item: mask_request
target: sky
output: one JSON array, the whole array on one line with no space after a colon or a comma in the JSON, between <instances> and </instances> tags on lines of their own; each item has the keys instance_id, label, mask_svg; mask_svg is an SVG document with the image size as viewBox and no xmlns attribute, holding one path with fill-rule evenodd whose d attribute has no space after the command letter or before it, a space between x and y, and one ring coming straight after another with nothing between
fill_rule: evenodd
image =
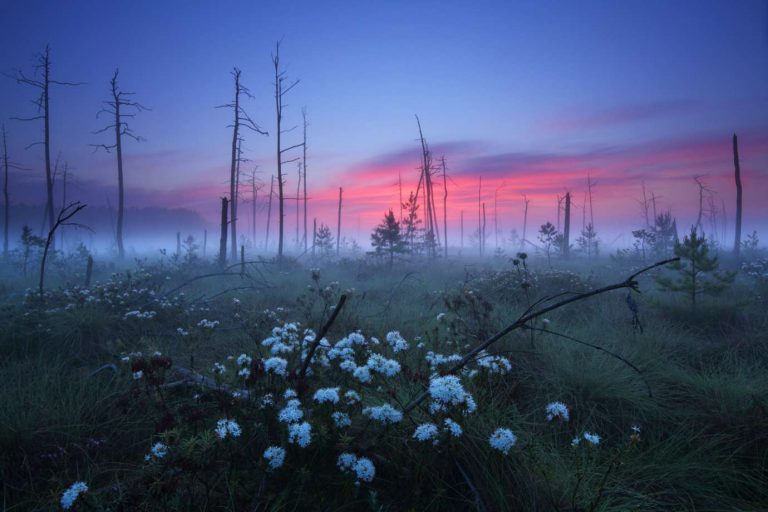
<instances>
[{"instance_id":1,"label":"sky","mask_svg":"<svg viewBox=\"0 0 768 512\"><path fill-rule=\"evenodd\" d=\"M730 136L737 132L745 187L745 231L764 229L768 215L763 199L768 196L768 2L761 0L576 2L554 1L314 1L128 2L27 0L0 2L0 115L7 128L10 159L29 169L11 173L11 202L43 203L43 150L26 146L41 139L42 124L10 119L35 113L35 91L11 79L17 68L32 74L35 55L50 43L54 79L84 83L76 87L55 87L51 94L53 155L67 162L73 176L69 196L95 205L116 204L116 158L89 145L112 143L107 134L93 134L107 123L96 116L114 70L119 67L121 87L150 109L129 120L134 131L147 140L125 142L126 203L130 207L188 208L198 212L211 228L218 217L220 197L228 193L231 111L214 107L233 101L232 69L237 65L254 98L245 102L246 111L270 136L245 133L243 172L255 170L266 185L257 201L257 239L265 231L265 196L276 168L272 54L279 39L287 78L301 81L285 98L284 127L300 126L284 136L285 146L300 142L301 108L306 107L309 121L307 153L309 216L335 229L338 188L344 187L342 235L364 242L389 207L399 213L399 177L405 194L417 187L419 159L417 114L435 159L445 156L447 167L449 243L456 246L463 211L466 244L478 221L478 183L482 176L481 202L486 203L488 243L509 238L512 229L522 232L523 195L529 199L528 232L546 221L557 222L557 197L572 192L577 226L580 230L588 175L592 181L595 227L606 245L630 243L630 231L644 224L639 203L643 189L656 197L658 210L670 209L683 227L696 221L699 197L696 176L712 191L714 204L725 209L726 237L732 241L735 192ZM295 197L297 163L285 165L287 195ZM295 205L288 201L285 239L295 237ZM139 237L141 229L127 219L128 238ZM250 232L250 215L240 221L240 232ZM443 198L441 179L435 193Z\"/></svg>"}]
</instances>

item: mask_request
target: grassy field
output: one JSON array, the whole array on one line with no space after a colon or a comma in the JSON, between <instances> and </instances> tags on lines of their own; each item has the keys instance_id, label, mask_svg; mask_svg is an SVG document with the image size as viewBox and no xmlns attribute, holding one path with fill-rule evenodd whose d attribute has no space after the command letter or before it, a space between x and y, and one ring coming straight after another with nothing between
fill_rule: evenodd
<instances>
[{"instance_id":1,"label":"grassy field","mask_svg":"<svg viewBox=\"0 0 768 512\"><path fill-rule=\"evenodd\" d=\"M568 291L582 292L624 280L643 264L606 258L594 261L530 259L515 265L508 257L405 262L391 269L367 260L255 262L224 271L200 260L166 258L117 263L96 262L92 286L84 289L85 262L75 257L53 261L43 300L36 292L36 271L25 277L15 263L3 266L0 320L0 471L3 510L58 510L69 503L62 496L76 481L88 488L73 498L72 510L555 510L563 511L656 510L768 510L768 278L765 272L739 272L733 285L717 297L702 298L693 309L684 294L657 291L656 269L638 277L640 294L632 292L640 324L634 324L626 288L608 292L556 309L509 333L457 372L460 387L439 387L439 377L462 355L520 317L536 300ZM309 347L343 294L348 298L317 350L305 379L299 373ZM560 401L568 410L549 420L547 406ZM427 399L410 410L407 404L427 389ZM509 429L498 434L506 442L488 443L497 429ZM351 453L347 470L338 456Z\"/></svg>"}]
</instances>

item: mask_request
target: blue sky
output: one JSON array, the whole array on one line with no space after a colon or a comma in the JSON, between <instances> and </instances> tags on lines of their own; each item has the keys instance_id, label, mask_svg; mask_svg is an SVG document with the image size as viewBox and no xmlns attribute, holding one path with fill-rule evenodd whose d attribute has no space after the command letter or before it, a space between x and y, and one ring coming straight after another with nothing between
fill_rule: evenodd
<instances>
[{"instance_id":1,"label":"blue sky","mask_svg":"<svg viewBox=\"0 0 768 512\"><path fill-rule=\"evenodd\" d=\"M561 156L691 141L724 139L727 148L731 132L744 133L755 141L754 160L745 152L746 165L767 192L765 134L768 129L768 3L763 1L481 2L368 1L364 2L197 2L9 1L0 5L0 71L30 70L35 54L51 43L54 78L86 82L78 88L57 88L52 93L54 154L59 153L75 168L82 187L111 187L115 180L112 156L93 152L88 144L110 142L105 137L91 134L103 124L95 118L115 66L120 68L121 85L153 110L137 116L132 125L148 141L126 146L128 182L135 200L151 201L152 191L178 191L177 198L188 197L184 204L211 216L228 177L229 112L213 107L231 101L231 68L238 65L255 98L246 105L253 118L270 132L274 127L270 54L277 39L283 39L281 55L289 76L302 81L287 99L286 125L299 124L301 106L307 106L310 120L310 185L322 199L355 172L365 175L368 164L416 147L414 114L418 113L432 146L472 148L471 155L446 153L448 161L476 163L500 155L523 152ZM41 173L42 152L22 147L38 139L39 126L6 120L14 159ZM31 114L33 90L0 79L0 117ZM274 169L274 139L252 136L246 142L247 156L260 165L267 182ZM483 167L454 168L457 177L483 174ZM522 190L507 179L509 208ZM635 194L638 180L634 172L627 194ZM200 197L207 186L211 189L210 200ZM652 184L656 178L651 168L645 178ZM717 161L703 173L717 173Z\"/></svg>"}]
</instances>

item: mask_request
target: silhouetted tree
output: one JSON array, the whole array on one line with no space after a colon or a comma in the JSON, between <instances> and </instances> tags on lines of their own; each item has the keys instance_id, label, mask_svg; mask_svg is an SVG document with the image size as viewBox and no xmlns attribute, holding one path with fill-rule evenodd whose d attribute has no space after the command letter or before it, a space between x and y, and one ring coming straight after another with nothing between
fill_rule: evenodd
<instances>
[{"instance_id":1,"label":"silhouetted tree","mask_svg":"<svg viewBox=\"0 0 768 512\"><path fill-rule=\"evenodd\" d=\"M736 196L736 225L735 230L734 253L737 259L740 257L742 221L742 187L738 149L737 135L734 132L732 140L735 179L737 195Z\"/></svg>"},{"instance_id":2,"label":"silhouetted tree","mask_svg":"<svg viewBox=\"0 0 768 512\"><path fill-rule=\"evenodd\" d=\"M591 222L582 229L581 234L576 240L580 250L590 258L598 255L599 242L598 239L597 234Z\"/></svg>"},{"instance_id":3,"label":"silhouetted tree","mask_svg":"<svg viewBox=\"0 0 768 512\"><path fill-rule=\"evenodd\" d=\"M556 245L557 239L557 231L554 225L550 222L547 222L541 226L539 232L538 238L541 243L548 260L548 263L551 267L551 252L554 245Z\"/></svg>"},{"instance_id":4,"label":"silhouetted tree","mask_svg":"<svg viewBox=\"0 0 768 512\"><path fill-rule=\"evenodd\" d=\"M322 222L315 237L315 245L321 256L328 256L332 252L333 248L334 238L329 227Z\"/></svg>"},{"instance_id":5,"label":"silhouetted tree","mask_svg":"<svg viewBox=\"0 0 768 512\"><path fill-rule=\"evenodd\" d=\"M235 89L233 102L215 108L231 108L233 112L233 124L229 125L232 129L232 135L230 165L230 199L229 197L231 241L230 256L233 260L237 258L237 186L237 179L238 163L240 158L239 147L241 137L240 132L241 127L248 129L260 135L268 135L267 131L263 130L248 114L242 106L241 97L254 98L248 88L241 83L241 70L235 67L231 73L233 77Z\"/></svg>"},{"instance_id":6,"label":"silhouetted tree","mask_svg":"<svg viewBox=\"0 0 768 512\"><path fill-rule=\"evenodd\" d=\"M50 47L46 45L44 51L36 57L37 63L34 67L35 77L28 77L21 70L17 70L15 78L17 83L30 86L40 90L39 96L34 101L39 115L28 117L15 117L14 119L25 121L44 120L44 140L35 142L27 146L27 148L40 144L44 146L47 197L46 202L46 212L49 222L49 230L54 224L53 177L51 167L50 149L51 145L50 128L50 89L51 85L72 86L81 85L80 83L52 80L51 75Z\"/></svg>"},{"instance_id":7,"label":"silhouetted tree","mask_svg":"<svg viewBox=\"0 0 768 512\"><path fill-rule=\"evenodd\" d=\"M406 251L405 244L400 231L400 224L396 219L391 208L388 213L385 214L383 222L376 227L371 235L371 243L375 254L380 255L389 255L389 266L392 267L395 255Z\"/></svg>"},{"instance_id":8,"label":"silhouetted tree","mask_svg":"<svg viewBox=\"0 0 768 512\"><path fill-rule=\"evenodd\" d=\"M282 129L283 109L283 97L300 82L296 80L284 86L285 79L285 73L280 67L280 59L279 55L280 43L277 41L275 53L271 56L274 69L274 85L275 89L274 94L276 113L276 151L279 211L278 257L282 259L284 242L284 200L285 198L283 188L285 182L282 167L283 164L298 160L298 158L284 161L282 158L283 153L302 146L304 144L296 144L286 148L282 148L281 142L282 134L288 131Z\"/></svg>"},{"instance_id":9,"label":"silhouetted tree","mask_svg":"<svg viewBox=\"0 0 768 512\"><path fill-rule=\"evenodd\" d=\"M125 253L123 237L124 223L124 183L122 149L122 137L126 136L140 142L142 137L135 135L124 118L134 117L135 113L149 109L138 103L129 99L134 93L120 90L117 80L120 71L116 69L110 82L111 99L104 102L105 106L97 114L98 118L102 113L111 117L112 123L93 133L99 134L110 130L114 130L115 142L109 145L102 144L94 145L97 149L102 148L109 152L114 148L116 152L118 183L118 202L116 235L119 257L123 258Z\"/></svg>"}]
</instances>

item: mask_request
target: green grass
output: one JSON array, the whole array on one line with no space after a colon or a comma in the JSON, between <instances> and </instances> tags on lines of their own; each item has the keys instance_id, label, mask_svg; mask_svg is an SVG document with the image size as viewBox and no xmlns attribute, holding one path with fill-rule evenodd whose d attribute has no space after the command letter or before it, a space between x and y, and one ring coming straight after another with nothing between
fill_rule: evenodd
<instances>
[{"instance_id":1,"label":"green grass","mask_svg":"<svg viewBox=\"0 0 768 512\"><path fill-rule=\"evenodd\" d=\"M632 272L614 264L573 264L570 274L545 271L546 264L529 260L537 279L527 295L519 286L514 268L502 261L413 264L391 270L364 262L347 260L336 263L320 262L321 276L317 284L302 266L261 265L266 281L239 278L201 280L183 289L186 297L164 309L144 298L119 304L92 303L66 310L60 287L77 280L77 268L61 274L72 277L53 282L45 306L21 300L23 289L29 285L5 267L2 287L8 292L0 314L0 379L0 466L5 510L56 509L62 490L81 479L91 487L82 505L99 509L188 510L273 510L503 510L768 510L768 322L753 282L742 276L725 296L704 300L694 312L678 297L657 292L652 277L641 277L640 314L644 332L633 330L623 292L611 292L548 314L548 329L601 347L631 362L641 373L603 352L548 333L513 332L491 350L509 358L514 368L507 376L481 374L463 381L478 403L478 412L461 419L464 436L432 446L414 441L411 421L381 430L362 423L341 436L316 411L312 417L314 442L307 450L289 446L286 468L268 473L259 459L265 445L278 443L286 430L266 411L216 392L177 387L159 394L134 381L128 368L118 360L121 353L162 351L178 366L189 366L192 350L196 369L207 375L213 363L241 353L264 354L260 343L280 321L265 316L269 308L281 319L317 330L342 291L350 298L327 337L332 343L355 330L383 339L389 330L399 330L412 346L406 356L396 356L409 372L364 393L367 404L405 404L427 384L429 371L422 357L429 350L459 354L518 317L532 299L573 287L580 290L618 280ZM121 289L154 288L157 297L192 277L212 271L204 265L177 265L167 261L143 263L147 274L143 279L127 264L116 271L132 271L115 279ZM346 449L372 458L377 472L374 482L357 486L334 467L337 455ZM223 443L212 436L216 420L228 413L241 421L244 437ZM510 427L519 437L518 445L506 457L490 448L487 437L498 427ZM543 407L556 399L570 407L571 419L567 424L547 423ZM159 438L169 443L173 453L165 464L146 464L143 457ZM353 385L351 379L320 370L308 386ZM585 430L601 434L601 445L572 447L571 440ZM123 319L125 311L139 308L158 310L152 320ZM222 322L211 335L202 335L195 326L202 317ZM256 384L260 392L287 385L271 377ZM106 282L112 269L102 266L94 279ZM633 424L642 428L639 440L629 440ZM427 413L415 411L413 422L428 421ZM117 364L117 373L108 368L94 374L104 364ZM177 327L192 331L189 337L179 336ZM435 320L438 313L447 313L445 322ZM309 412L311 394L302 401Z\"/></svg>"}]
</instances>

